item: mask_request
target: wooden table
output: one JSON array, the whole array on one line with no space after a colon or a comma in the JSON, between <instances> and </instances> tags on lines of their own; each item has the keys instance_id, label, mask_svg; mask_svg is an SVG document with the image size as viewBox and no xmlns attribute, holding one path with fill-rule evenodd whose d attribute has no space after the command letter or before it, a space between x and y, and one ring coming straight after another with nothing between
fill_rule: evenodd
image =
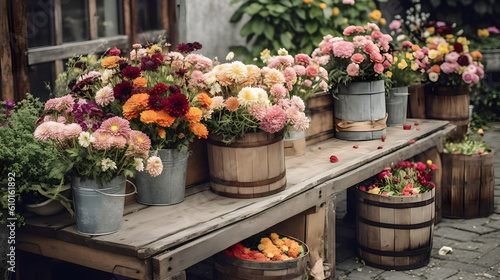
<instances>
[{"instance_id":1,"label":"wooden table","mask_svg":"<svg viewBox=\"0 0 500 280\"><path fill-rule=\"evenodd\" d=\"M311 231L306 240L312 251L335 272L335 194L378 173L383 167L412 157L429 149L441 146L443 136L453 128L446 121L428 120L418 120L419 126L412 125L411 130L403 130L402 126L388 127L386 141L376 140L355 142L330 139L308 147L305 155L286 158L287 186L284 191L268 197L252 199L237 199L218 196L210 191L208 184L202 184L187 189L184 203L168 206L146 206L133 202L126 204L121 228L117 233L101 236L91 236L79 234L73 220L65 213L47 217L28 217L26 226L16 236L17 249L72 263L137 279L170 279L187 268L242 240L301 213L311 214L311 219L323 219L317 235L318 223L307 223L305 231ZM339 163L330 163L330 155L337 155ZM415 119L406 122L413 124ZM360 146L354 150L353 145Z\"/></svg>"}]
</instances>

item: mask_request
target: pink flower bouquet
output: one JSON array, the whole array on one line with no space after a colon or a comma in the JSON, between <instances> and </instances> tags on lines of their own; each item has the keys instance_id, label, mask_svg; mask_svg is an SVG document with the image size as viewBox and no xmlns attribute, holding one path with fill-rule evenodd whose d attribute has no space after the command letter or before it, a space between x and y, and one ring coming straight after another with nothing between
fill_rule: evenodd
<instances>
[{"instance_id":1,"label":"pink flower bouquet","mask_svg":"<svg viewBox=\"0 0 500 280\"><path fill-rule=\"evenodd\" d=\"M135 171L142 171L151 146L151 142L148 136L138 130L132 130L128 121L117 116L103 115L103 111L94 102L83 99L75 100L70 94L65 96L48 100L45 105L45 113L39 120L34 135L37 140L51 142L61 159L55 162L51 173L52 177L63 180L66 176L76 176L94 180L99 183L104 184L110 181L117 176L122 175L133 177ZM156 157L151 157L148 161L148 171L153 176L159 175L163 168L161 161Z\"/></svg>"},{"instance_id":2,"label":"pink flower bouquet","mask_svg":"<svg viewBox=\"0 0 500 280\"><path fill-rule=\"evenodd\" d=\"M329 56L330 58L328 63L325 67L329 73L329 82L333 89L333 93L338 93L338 85L348 85L352 82L363 81L369 81L387 79L384 73L390 67L393 62L393 58L389 51L389 42L392 41L392 36L382 33L377 25L373 23L368 23L367 26L349 26L343 32L344 37L334 37L330 35L325 36L317 49L313 53L313 57Z\"/></svg>"},{"instance_id":3,"label":"pink flower bouquet","mask_svg":"<svg viewBox=\"0 0 500 280\"><path fill-rule=\"evenodd\" d=\"M298 131L303 131L309 127L309 121L304 112L305 104L299 96L290 96L286 83L286 78L280 70L268 67L260 68L254 65L246 65L239 61L226 63L215 66L213 70L203 75L207 86L206 90L211 94L211 101L208 109L203 108L205 122L211 134L222 135L222 141L228 144L239 138L244 137L246 133L256 132L285 133L288 127L292 126Z\"/></svg>"}]
</instances>

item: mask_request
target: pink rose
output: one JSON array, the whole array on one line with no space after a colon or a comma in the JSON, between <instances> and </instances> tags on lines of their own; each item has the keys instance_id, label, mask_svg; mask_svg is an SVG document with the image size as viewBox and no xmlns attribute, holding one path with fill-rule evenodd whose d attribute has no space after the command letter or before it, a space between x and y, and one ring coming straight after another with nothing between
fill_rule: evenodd
<instances>
[{"instance_id":1,"label":"pink rose","mask_svg":"<svg viewBox=\"0 0 500 280\"><path fill-rule=\"evenodd\" d=\"M356 30L356 26L352 25L347 27L346 27L343 32L343 35L348 36L352 35Z\"/></svg>"},{"instance_id":2,"label":"pink rose","mask_svg":"<svg viewBox=\"0 0 500 280\"><path fill-rule=\"evenodd\" d=\"M315 67L311 65L306 68L307 77L308 76L312 78L315 78L318 74L318 69Z\"/></svg>"},{"instance_id":3,"label":"pink rose","mask_svg":"<svg viewBox=\"0 0 500 280\"><path fill-rule=\"evenodd\" d=\"M359 65L355 63L352 63L348 65L346 70L349 75L355 77L353 76L358 76L359 74Z\"/></svg>"},{"instance_id":4,"label":"pink rose","mask_svg":"<svg viewBox=\"0 0 500 280\"><path fill-rule=\"evenodd\" d=\"M390 68L392 64L387 60L386 59L383 63L384 69L389 69Z\"/></svg>"},{"instance_id":5,"label":"pink rose","mask_svg":"<svg viewBox=\"0 0 500 280\"><path fill-rule=\"evenodd\" d=\"M418 50L413 54L415 58L420 60L424 58L425 56L424 52L420 49Z\"/></svg>"},{"instance_id":6,"label":"pink rose","mask_svg":"<svg viewBox=\"0 0 500 280\"><path fill-rule=\"evenodd\" d=\"M477 67L476 68L476 74L480 77L478 78L483 78L484 76L484 72L483 67L481 63L478 63Z\"/></svg>"},{"instance_id":7,"label":"pink rose","mask_svg":"<svg viewBox=\"0 0 500 280\"><path fill-rule=\"evenodd\" d=\"M375 72L380 74L381 73L384 71L384 67L383 64L379 63L375 63L374 68L374 70Z\"/></svg>"},{"instance_id":8,"label":"pink rose","mask_svg":"<svg viewBox=\"0 0 500 280\"><path fill-rule=\"evenodd\" d=\"M463 78L464 82L469 84L472 83L473 78L472 77L473 74L469 72L464 72L462 75L462 80Z\"/></svg>"},{"instance_id":9,"label":"pink rose","mask_svg":"<svg viewBox=\"0 0 500 280\"><path fill-rule=\"evenodd\" d=\"M382 63L384 60L383 55L379 53L375 53L375 54L370 55L370 59L374 62L378 63Z\"/></svg>"},{"instance_id":10,"label":"pink rose","mask_svg":"<svg viewBox=\"0 0 500 280\"><path fill-rule=\"evenodd\" d=\"M465 71L469 71L468 72L476 74L477 72L477 66L473 64L471 64L467 66Z\"/></svg>"},{"instance_id":11,"label":"pink rose","mask_svg":"<svg viewBox=\"0 0 500 280\"><path fill-rule=\"evenodd\" d=\"M452 73L456 72L458 73L460 65L458 63L454 62L455 63L448 62L444 62L441 66L441 68L442 72L447 73Z\"/></svg>"},{"instance_id":12,"label":"pink rose","mask_svg":"<svg viewBox=\"0 0 500 280\"><path fill-rule=\"evenodd\" d=\"M401 26L401 22L397 20L393 20L389 25L389 28L395 30L400 28Z\"/></svg>"},{"instance_id":13,"label":"pink rose","mask_svg":"<svg viewBox=\"0 0 500 280\"><path fill-rule=\"evenodd\" d=\"M445 57L444 57L446 62L457 62L457 61L460 56L460 54L454 51L452 52L451 52L445 55Z\"/></svg>"},{"instance_id":14,"label":"pink rose","mask_svg":"<svg viewBox=\"0 0 500 280\"><path fill-rule=\"evenodd\" d=\"M333 52L336 57L350 57L353 53L355 49L354 44L351 42L344 41L340 41L333 44Z\"/></svg>"},{"instance_id":15,"label":"pink rose","mask_svg":"<svg viewBox=\"0 0 500 280\"><path fill-rule=\"evenodd\" d=\"M359 53L355 53L351 58L351 61L358 64L362 62L364 60L364 56L363 55Z\"/></svg>"},{"instance_id":16,"label":"pink rose","mask_svg":"<svg viewBox=\"0 0 500 280\"><path fill-rule=\"evenodd\" d=\"M383 32L377 31L373 31L371 34L371 35L373 39L377 39L381 38L383 34L381 33Z\"/></svg>"}]
</instances>

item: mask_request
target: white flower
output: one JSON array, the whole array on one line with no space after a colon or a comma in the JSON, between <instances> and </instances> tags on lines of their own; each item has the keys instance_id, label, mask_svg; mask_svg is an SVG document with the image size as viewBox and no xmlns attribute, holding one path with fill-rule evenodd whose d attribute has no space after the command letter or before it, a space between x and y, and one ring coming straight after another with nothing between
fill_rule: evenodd
<instances>
[{"instance_id":1,"label":"white flower","mask_svg":"<svg viewBox=\"0 0 500 280\"><path fill-rule=\"evenodd\" d=\"M234 57L234 53L233 52L229 52L226 57L227 62L228 61L231 61Z\"/></svg>"},{"instance_id":2,"label":"white flower","mask_svg":"<svg viewBox=\"0 0 500 280\"><path fill-rule=\"evenodd\" d=\"M226 69L226 73L228 77L232 79L237 83L244 81L247 78L248 72L246 65L239 61L235 61L228 65Z\"/></svg>"},{"instance_id":3,"label":"white flower","mask_svg":"<svg viewBox=\"0 0 500 280\"><path fill-rule=\"evenodd\" d=\"M436 82L439 78L439 74L434 72L430 72L432 73L429 73L429 80L433 82Z\"/></svg>"},{"instance_id":4,"label":"white flower","mask_svg":"<svg viewBox=\"0 0 500 280\"><path fill-rule=\"evenodd\" d=\"M288 51L286 49L282 48L281 47L278 51L278 55L280 56L284 56L288 55Z\"/></svg>"},{"instance_id":5,"label":"white flower","mask_svg":"<svg viewBox=\"0 0 500 280\"><path fill-rule=\"evenodd\" d=\"M144 166L143 159L141 158L134 158L134 166L137 171L142 171L144 170Z\"/></svg>"},{"instance_id":6,"label":"white flower","mask_svg":"<svg viewBox=\"0 0 500 280\"><path fill-rule=\"evenodd\" d=\"M79 134L78 140L80 145L85 148L89 146L90 144L91 143L95 141L95 139L89 132L83 131Z\"/></svg>"},{"instance_id":7,"label":"white flower","mask_svg":"<svg viewBox=\"0 0 500 280\"><path fill-rule=\"evenodd\" d=\"M102 172L103 171L107 171L108 169L115 170L117 169L117 167L116 163L112 160L108 158L106 158L101 161Z\"/></svg>"},{"instance_id":8,"label":"white flower","mask_svg":"<svg viewBox=\"0 0 500 280\"><path fill-rule=\"evenodd\" d=\"M105 85L109 82L109 78L110 78L114 75L115 71L114 69L108 69L104 70L101 76L101 79L104 85Z\"/></svg>"},{"instance_id":9,"label":"white flower","mask_svg":"<svg viewBox=\"0 0 500 280\"><path fill-rule=\"evenodd\" d=\"M259 96L255 89L251 87L245 87L239 92L238 97L238 103L242 105L243 106L249 106L253 104L259 103Z\"/></svg>"}]
</instances>

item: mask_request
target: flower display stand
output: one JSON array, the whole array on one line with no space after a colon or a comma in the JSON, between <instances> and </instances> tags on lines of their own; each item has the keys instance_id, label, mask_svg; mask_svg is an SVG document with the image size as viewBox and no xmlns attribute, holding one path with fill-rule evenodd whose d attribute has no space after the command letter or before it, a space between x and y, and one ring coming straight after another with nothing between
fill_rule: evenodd
<instances>
[{"instance_id":1,"label":"flower display stand","mask_svg":"<svg viewBox=\"0 0 500 280\"><path fill-rule=\"evenodd\" d=\"M425 98L426 118L442 120L446 120L458 127L456 129L451 136L457 138L462 138L467 133L469 122L470 89L467 87L452 88L448 87L435 87L427 86L425 89Z\"/></svg>"},{"instance_id":2,"label":"flower display stand","mask_svg":"<svg viewBox=\"0 0 500 280\"><path fill-rule=\"evenodd\" d=\"M286 186L286 178L285 157L283 136L279 134L271 134L264 132L248 133L242 138L235 141L228 146L220 140L223 138L216 135L210 136L207 146L208 152L208 159L210 174L210 186L213 191L218 194L224 196L240 198L251 198L267 196L282 191Z\"/></svg>"},{"instance_id":3,"label":"flower display stand","mask_svg":"<svg viewBox=\"0 0 500 280\"><path fill-rule=\"evenodd\" d=\"M325 140L334 137L334 131L333 98L332 94L328 92L319 92L307 100L306 111L307 116L310 118L310 127L306 131L306 144L311 145Z\"/></svg>"},{"instance_id":4,"label":"flower display stand","mask_svg":"<svg viewBox=\"0 0 500 280\"><path fill-rule=\"evenodd\" d=\"M443 205L443 216L451 218L469 218L486 217L493 213L494 207L494 183L495 179L494 172L494 151L481 155L469 155L442 153L443 175L442 183L443 193L442 201Z\"/></svg>"},{"instance_id":5,"label":"flower display stand","mask_svg":"<svg viewBox=\"0 0 500 280\"><path fill-rule=\"evenodd\" d=\"M364 260L367 265L387 270L408 270L425 266L429 262L432 246L435 211L435 190L412 196L385 196L367 193L356 188L356 212L357 248L358 256Z\"/></svg>"},{"instance_id":6,"label":"flower display stand","mask_svg":"<svg viewBox=\"0 0 500 280\"><path fill-rule=\"evenodd\" d=\"M386 134L386 123L387 117L385 105L385 90L384 81L380 80L379 81L359 82L354 82L347 86L339 86L338 99L334 99L334 107L335 137L344 140L368 140L379 139L382 135Z\"/></svg>"}]
</instances>

